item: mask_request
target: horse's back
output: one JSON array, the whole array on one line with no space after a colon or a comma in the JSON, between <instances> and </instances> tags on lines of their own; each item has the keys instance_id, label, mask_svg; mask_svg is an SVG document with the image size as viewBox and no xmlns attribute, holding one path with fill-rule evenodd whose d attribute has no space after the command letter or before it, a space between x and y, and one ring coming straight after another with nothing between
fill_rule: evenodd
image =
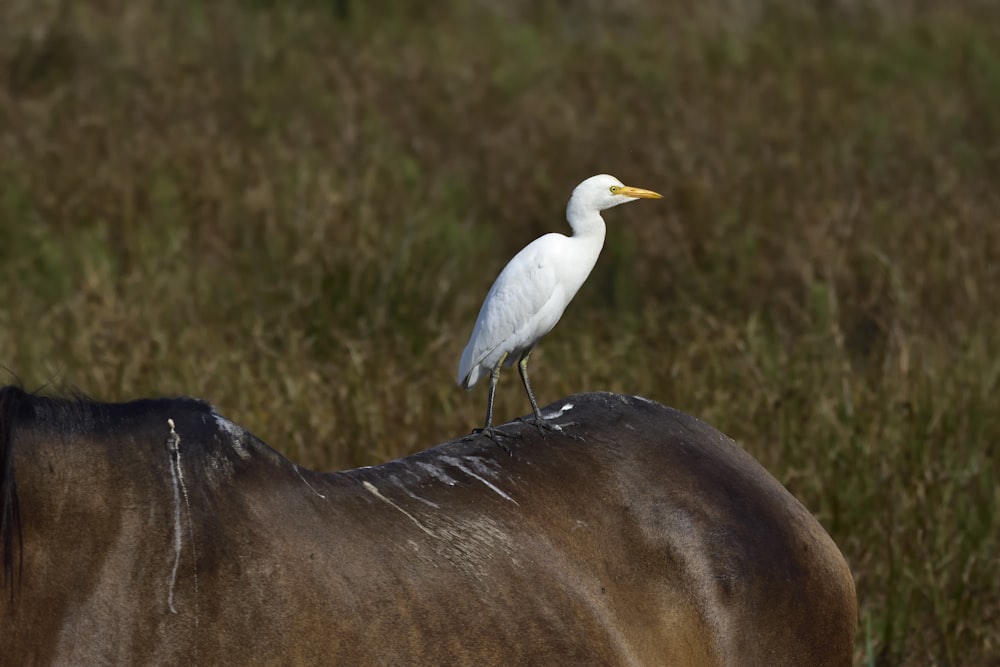
<instances>
[{"instance_id":1,"label":"horse's back","mask_svg":"<svg viewBox=\"0 0 1000 667\"><path fill-rule=\"evenodd\" d=\"M853 582L842 556L813 517L734 442L692 417L640 399L586 393L548 407L569 435L543 438L523 425L510 457L484 438L458 440L381 466L330 474L302 471L244 431L198 406L169 405L136 427L68 433L46 442L53 425L36 425L14 441L24 530L23 568L13 599L0 602L0 651L23 662L290 664L523 664L850 665L856 612Z\"/></svg>"}]
</instances>

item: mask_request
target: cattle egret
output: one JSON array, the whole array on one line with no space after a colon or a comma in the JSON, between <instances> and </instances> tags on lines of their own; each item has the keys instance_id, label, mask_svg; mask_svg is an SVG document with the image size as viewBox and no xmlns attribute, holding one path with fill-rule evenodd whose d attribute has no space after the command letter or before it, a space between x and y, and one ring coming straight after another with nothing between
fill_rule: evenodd
<instances>
[{"instance_id":1,"label":"cattle egret","mask_svg":"<svg viewBox=\"0 0 1000 667\"><path fill-rule=\"evenodd\" d=\"M575 188L568 203L566 217L573 232L572 236L550 233L538 238L520 251L503 269L489 291L479 313L471 336L463 352L458 370L457 383L468 391L488 372L490 381L485 426L480 432L497 442L499 431L492 426L494 398L501 366L510 367L517 358L519 372L533 411L533 422L539 430L559 428L544 421L531 388L527 372L528 357L539 340L553 328L593 268L604 244L606 229L600 211L642 198L658 199L663 196L653 191L625 185L613 176L603 174L587 178Z\"/></svg>"}]
</instances>

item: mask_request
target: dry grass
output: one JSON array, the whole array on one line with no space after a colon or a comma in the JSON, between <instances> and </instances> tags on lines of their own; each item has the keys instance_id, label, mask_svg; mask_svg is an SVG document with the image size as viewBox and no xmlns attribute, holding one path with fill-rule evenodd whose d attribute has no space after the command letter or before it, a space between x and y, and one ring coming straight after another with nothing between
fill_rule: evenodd
<instances>
[{"instance_id":1,"label":"dry grass","mask_svg":"<svg viewBox=\"0 0 1000 667\"><path fill-rule=\"evenodd\" d=\"M176 393L204 396L299 463L325 468L374 463L443 441L479 425L485 396L453 387L454 369L482 297L504 261L535 235L561 229L565 197L581 178L602 170L669 196L611 212L608 245L589 283L533 358L535 389L544 402L577 391L606 389L649 396L700 416L737 438L818 515L854 566L861 599L860 665L1000 665L1000 541L997 531L1000 341L1000 11L973 0L932 3L833 2L821 11L788 1L698 4L629 0L607 7L554 3L448 3L406 12L386 2L353 3L349 21L317 2L116 3L15 0L0 10L0 362L28 385L70 385L107 400ZM511 377L497 399L501 419L525 413L526 401Z\"/></svg>"}]
</instances>

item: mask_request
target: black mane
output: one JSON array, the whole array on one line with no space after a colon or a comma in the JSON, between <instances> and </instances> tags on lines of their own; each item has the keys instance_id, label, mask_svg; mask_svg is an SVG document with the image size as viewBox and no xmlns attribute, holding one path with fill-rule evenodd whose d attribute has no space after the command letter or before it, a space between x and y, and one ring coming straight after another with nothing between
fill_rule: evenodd
<instances>
[{"instance_id":1,"label":"black mane","mask_svg":"<svg viewBox=\"0 0 1000 667\"><path fill-rule=\"evenodd\" d=\"M193 412L211 416L215 409L203 400L187 397L149 398L120 403L106 403L94 400L80 393L73 393L63 397L51 397L29 393L17 386L0 387L0 405L6 405L7 401L17 405L17 411L0 409L0 419L5 423L12 418L14 423L23 424L29 422L35 425L56 428L67 432L80 433L104 430L110 428L120 429L124 426L139 426L150 418L169 412Z\"/></svg>"},{"instance_id":2,"label":"black mane","mask_svg":"<svg viewBox=\"0 0 1000 667\"><path fill-rule=\"evenodd\" d=\"M13 600L14 591L13 570L15 538L18 546L22 544L23 538L19 504L14 476L14 461L12 443L14 424L24 419L28 415L29 406L25 399L31 397L19 387L10 386L0 389L0 548L3 552L3 583L10 586L10 595ZM23 557L22 551L18 559L18 572L20 573Z\"/></svg>"},{"instance_id":3,"label":"black mane","mask_svg":"<svg viewBox=\"0 0 1000 667\"><path fill-rule=\"evenodd\" d=\"M13 445L16 429L27 425L51 429L68 434L81 434L147 427L155 422L157 428L164 429L163 415L168 414L177 418L193 417L202 424L208 424L216 413L209 403L196 399L185 397L137 400L125 403L101 403L78 393L63 397L53 397L31 394L15 384L0 388L0 549L2 553L2 581L5 586L10 586L10 595L14 595L15 569L19 580L23 559L23 530L15 474ZM17 564L15 568L15 552L17 552Z\"/></svg>"}]
</instances>

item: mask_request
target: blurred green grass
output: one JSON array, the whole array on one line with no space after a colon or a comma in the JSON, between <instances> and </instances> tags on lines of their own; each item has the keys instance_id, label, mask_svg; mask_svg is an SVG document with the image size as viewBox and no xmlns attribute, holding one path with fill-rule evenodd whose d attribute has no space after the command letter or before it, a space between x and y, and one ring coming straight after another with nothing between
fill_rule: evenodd
<instances>
[{"instance_id":1,"label":"blurred green grass","mask_svg":"<svg viewBox=\"0 0 1000 667\"><path fill-rule=\"evenodd\" d=\"M668 196L608 213L608 243L592 277L533 358L535 389L543 403L577 391L608 390L644 395L698 415L738 439L818 516L853 565L861 602L859 665L1000 665L1000 594L997 529L1000 341L1000 7L978 2L621 2L610 4L447 2L409 10L383 0L352 4L346 21L331 2L114 3L10 0L0 10L0 363L28 386L71 386L108 401L167 394L201 395L302 465L331 468L377 463L464 433L481 422L485 390L467 394L454 387L454 370L482 298L502 265L524 244L546 231L566 231L563 206L574 184L604 171ZM513 375L501 384L496 411L501 420L525 413L528 405Z\"/></svg>"}]
</instances>

